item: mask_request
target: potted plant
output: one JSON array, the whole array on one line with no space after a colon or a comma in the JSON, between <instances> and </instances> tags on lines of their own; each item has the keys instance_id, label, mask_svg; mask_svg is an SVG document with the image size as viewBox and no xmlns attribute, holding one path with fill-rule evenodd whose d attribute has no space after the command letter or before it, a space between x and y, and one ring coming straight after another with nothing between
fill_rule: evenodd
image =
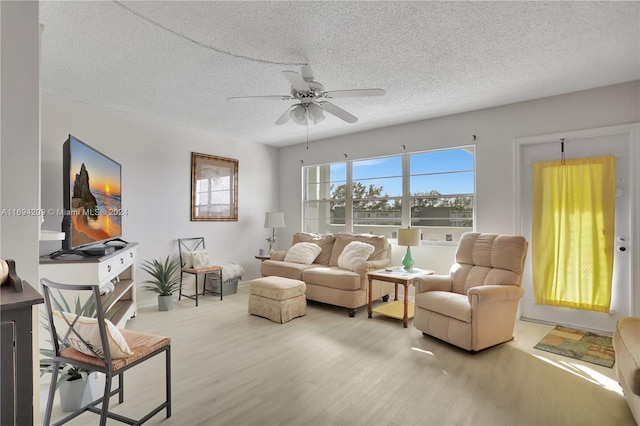
<instances>
[{"instance_id":1,"label":"potted plant","mask_svg":"<svg viewBox=\"0 0 640 426\"><path fill-rule=\"evenodd\" d=\"M62 364L58 374L58 379L55 385L60 395L61 408L63 412L67 412L74 411L98 398L104 385L104 376L98 373L89 371L75 366ZM53 367L53 349L41 348L40 352L43 356L40 360L40 376L52 371Z\"/></svg>"},{"instance_id":2,"label":"potted plant","mask_svg":"<svg viewBox=\"0 0 640 426\"><path fill-rule=\"evenodd\" d=\"M144 290L150 291L158 293L158 309L161 311L170 311L173 307L173 293L179 289L180 285L180 278L179 274L180 266L180 262L176 256L167 256L164 261L155 259L150 261L148 260L143 261L141 268L150 275L153 279L143 282L150 285L143 286Z\"/></svg>"},{"instance_id":3,"label":"potted plant","mask_svg":"<svg viewBox=\"0 0 640 426\"><path fill-rule=\"evenodd\" d=\"M82 368L70 365L62 364L59 371L57 383L55 384L56 388L59 392L62 412L67 412L74 411L95 400L102 395L105 382L103 374L86 370ZM40 377L52 371L54 351L48 348L41 348L39 353L43 356L40 359ZM60 293L56 299L60 302L59 308L63 311L79 314L81 310L81 303L79 297L76 298L73 311L62 294ZM48 319L45 313L41 312L41 323L50 335L50 329ZM91 306L83 312L83 316L95 317L95 306ZM53 342L49 339L48 341L53 347ZM65 343L64 347L69 347L69 343ZM60 336L57 336L59 342L62 340Z\"/></svg>"},{"instance_id":4,"label":"potted plant","mask_svg":"<svg viewBox=\"0 0 640 426\"><path fill-rule=\"evenodd\" d=\"M62 369L59 375L60 379L57 384L60 396L61 408L63 412L75 411L84 406L94 401L100 397L104 388L105 379L104 375L97 372L87 371L75 366L65 365Z\"/></svg>"}]
</instances>

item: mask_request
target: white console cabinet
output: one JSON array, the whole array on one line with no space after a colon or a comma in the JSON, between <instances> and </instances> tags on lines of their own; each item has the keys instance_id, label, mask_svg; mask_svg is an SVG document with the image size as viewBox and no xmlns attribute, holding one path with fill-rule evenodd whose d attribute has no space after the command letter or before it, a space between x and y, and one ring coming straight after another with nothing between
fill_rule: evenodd
<instances>
[{"instance_id":1,"label":"white console cabinet","mask_svg":"<svg viewBox=\"0 0 640 426\"><path fill-rule=\"evenodd\" d=\"M126 247L106 256L98 257L84 257L76 255L64 255L54 259L46 257L41 258L39 266L39 276L55 282L70 284L104 284L110 282L114 283L115 290L102 296L103 306L106 318L110 319L117 327L124 328L127 320L136 315L136 293L135 286L136 262L137 258L136 251L136 243L129 243Z\"/></svg>"}]
</instances>

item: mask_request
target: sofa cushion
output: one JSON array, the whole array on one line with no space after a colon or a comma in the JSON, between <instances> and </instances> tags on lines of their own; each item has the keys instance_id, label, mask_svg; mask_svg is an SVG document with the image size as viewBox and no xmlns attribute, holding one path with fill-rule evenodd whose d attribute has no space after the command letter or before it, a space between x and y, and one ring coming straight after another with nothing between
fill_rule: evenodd
<instances>
[{"instance_id":1,"label":"sofa cushion","mask_svg":"<svg viewBox=\"0 0 640 426\"><path fill-rule=\"evenodd\" d=\"M328 265L331 257L335 239L334 235L330 234L321 234L298 232L292 237L292 245L302 242L311 242L321 247L322 250L315 260L316 264Z\"/></svg>"},{"instance_id":2,"label":"sofa cushion","mask_svg":"<svg viewBox=\"0 0 640 426\"><path fill-rule=\"evenodd\" d=\"M319 246L311 242L301 242L293 245L287 252L284 259L285 262L289 262L307 264L312 264L323 249Z\"/></svg>"},{"instance_id":3,"label":"sofa cushion","mask_svg":"<svg viewBox=\"0 0 640 426\"><path fill-rule=\"evenodd\" d=\"M316 285L324 287L350 291L353 290L361 290L361 276L357 273L348 271L338 267L321 267L317 266L312 268L307 269L302 272L302 280L308 285Z\"/></svg>"},{"instance_id":4,"label":"sofa cushion","mask_svg":"<svg viewBox=\"0 0 640 426\"><path fill-rule=\"evenodd\" d=\"M471 323L471 306L467 296L456 293L443 291L428 291L430 292L418 293L415 297L415 306L453 318L467 323Z\"/></svg>"},{"instance_id":5,"label":"sofa cushion","mask_svg":"<svg viewBox=\"0 0 640 426\"><path fill-rule=\"evenodd\" d=\"M264 276L279 276L291 279L302 280L302 272L307 269L319 266L314 264L309 265L298 263L270 260L266 260L261 263L260 273Z\"/></svg>"},{"instance_id":6,"label":"sofa cushion","mask_svg":"<svg viewBox=\"0 0 640 426\"><path fill-rule=\"evenodd\" d=\"M355 241L351 241L344 249L338 259L338 266L341 268L347 269L354 272L358 264L366 261L375 249L371 244Z\"/></svg>"},{"instance_id":7,"label":"sofa cushion","mask_svg":"<svg viewBox=\"0 0 640 426\"><path fill-rule=\"evenodd\" d=\"M374 249L373 253L369 256L369 260L380 260L388 257L388 253L389 245L386 237L380 235L362 234L358 234L346 232L335 234L335 241L329 262L329 266L338 266L338 260L344 249L351 241L360 241L372 245Z\"/></svg>"}]
</instances>

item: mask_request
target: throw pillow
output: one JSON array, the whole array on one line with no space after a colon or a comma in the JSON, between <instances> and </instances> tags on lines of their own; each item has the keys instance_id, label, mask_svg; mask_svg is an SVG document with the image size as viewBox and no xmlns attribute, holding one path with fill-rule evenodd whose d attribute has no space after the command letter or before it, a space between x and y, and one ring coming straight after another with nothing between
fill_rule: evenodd
<instances>
[{"instance_id":1,"label":"throw pillow","mask_svg":"<svg viewBox=\"0 0 640 426\"><path fill-rule=\"evenodd\" d=\"M210 266L210 261L207 250L199 250L190 252L191 262L193 269L201 269L206 268Z\"/></svg>"},{"instance_id":2,"label":"throw pillow","mask_svg":"<svg viewBox=\"0 0 640 426\"><path fill-rule=\"evenodd\" d=\"M301 242L310 242L320 246L322 250L313 263L328 265L334 244L335 238L333 234L319 234L303 232L299 232L294 234L291 245Z\"/></svg>"},{"instance_id":3,"label":"throw pillow","mask_svg":"<svg viewBox=\"0 0 640 426\"><path fill-rule=\"evenodd\" d=\"M93 349L99 355L104 357L104 349L100 337L100 333L97 319L88 317L80 316L73 328ZM108 346L112 359L125 358L134 354L130 349L126 341L116 326L110 320L104 319L108 341ZM59 336L63 336L67 333L69 326L64 318L71 324L78 315L54 310L53 314L56 330ZM67 342L73 348L89 356L95 356L91 349L79 339L72 331Z\"/></svg>"},{"instance_id":4,"label":"throw pillow","mask_svg":"<svg viewBox=\"0 0 640 426\"><path fill-rule=\"evenodd\" d=\"M289 262L305 264L312 264L318 256L323 249L319 246L310 242L301 242L293 245L287 252L284 259L285 262Z\"/></svg>"},{"instance_id":5,"label":"throw pillow","mask_svg":"<svg viewBox=\"0 0 640 426\"><path fill-rule=\"evenodd\" d=\"M346 246L338 258L338 267L354 271L358 263L366 261L376 248L370 244L357 241L353 241L346 245Z\"/></svg>"},{"instance_id":6,"label":"throw pillow","mask_svg":"<svg viewBox=\"0 0 640 426\"><path fill-rule=\"evenodd\" d=\"M348 243L355 241L363 242L374 246L374 252L370 255L370 259L375 260L382 259L386 259L388 255L389 244L385 236L368 234L361 234L349 232L340 232L335 235L335 241L329 261L329 266L338 266L338 258Z\"/></svg>"}]
</instances>

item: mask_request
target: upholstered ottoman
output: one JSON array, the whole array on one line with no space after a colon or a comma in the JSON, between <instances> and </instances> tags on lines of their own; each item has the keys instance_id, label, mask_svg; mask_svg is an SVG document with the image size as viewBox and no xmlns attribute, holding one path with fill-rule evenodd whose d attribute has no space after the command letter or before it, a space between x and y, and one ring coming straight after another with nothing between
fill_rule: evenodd
<instances>
[{"instance_id":1,"label":"upholstered ottoman","mask_svg":"<svg viewBox=\"0 0 640 426\"><path fill-rule=\"evenodd\" d=\"M276 276L269 276L256 279L250 281L250 291L248 307L249 314L255 315L267 318L274 322L283 323L290 321L294 318L306 315L306 299L305 295L306 287L305 283L302 281Z\"/></svg>"}]
</instances>

